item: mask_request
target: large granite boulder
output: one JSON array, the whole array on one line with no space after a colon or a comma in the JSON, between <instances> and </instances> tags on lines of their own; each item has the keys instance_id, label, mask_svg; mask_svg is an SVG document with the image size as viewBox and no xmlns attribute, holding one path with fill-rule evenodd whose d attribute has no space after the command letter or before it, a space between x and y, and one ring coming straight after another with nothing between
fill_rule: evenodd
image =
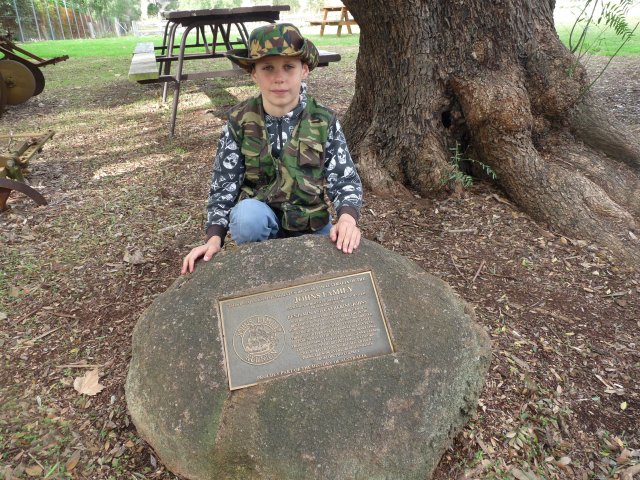
<instances>
[{"instance_id":1,"label":"large granite boulder","mask_svg":"<svg viewBox=\"0 0 640 480\"><path fill-rule=\"evenodd\" d=\"M150 443L168 469L190 479L404 479L428 479L456 431L473 413L490 359L489 337L475 324L469 309L444 282L428 274L413 262L365 239L355 254L343 255L326 237L306 236L247 245L218 255L208 263L200 263L193 274L179 279L147 309L140 319L133 334L133 352L125 390L130 415L141 437ZM396 352L388 355L306 371L231 392L228 387L216 300L261 289L278 287L366 270L372 270Z\"/></svg>"}]
</instances>

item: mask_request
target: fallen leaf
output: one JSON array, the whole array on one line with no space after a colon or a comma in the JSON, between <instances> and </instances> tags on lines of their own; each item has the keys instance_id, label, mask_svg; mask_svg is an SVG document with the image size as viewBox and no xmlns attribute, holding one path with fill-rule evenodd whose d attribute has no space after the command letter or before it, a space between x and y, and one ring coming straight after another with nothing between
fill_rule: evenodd
<instances>
[{"instance_id":1,"label":"fallen leaf","mask_svg":"<svg viewBox=\"0 0 640 480\"><path fill-rule=\"evenodd\" d=\"M79 377L75 378L74 383L74 389L81 394L91 395L91 396L95 395L104 389L104 386L98 382L99 376L98 369L94 369L86 373L83 377Z\"/></svg>"},{"instance_id":2,"label":"fallen leaf","mask_svg":"<svg viewBox=\"0 0 640 480\"><path fill-rule=\"evenodd\" d=\"M73 470L79 462L81 454L79 450L76 450L72 455L65 465L66 471L69 472Z\"/></svg>"},{"instance_id":3,"label":"fallen leaf","mask_svg":"<svg viewBox=\"0 0 640 480\"><path fill-rule=\"evenodd\" d=\"M137 265L145 263L146 261L143 254L141 250L137 249L132 253L130 255L129 251L125 251L123 261L133 265Z\"/></svg>"},{"instance_id":4,"label":"fallen leaf","mask_svg":"<svg viewBox=\"0 0 640 480\"><path fill-rule=\"evenodd\" d=\"M555 461L556 465L566 471L570 470L568 466L571 462L571 458L566 456L562 456L556 463Z\"/></svg>"},{"instance_id":5,"label":"fallen leaf","mask_svg":"<svg viewBox=\"0 0 640 480\"><path fill-rule=\"evenodd\" d=\"M636 464L636 465L630 467L621 472L621 480L633 480L634 476L635 475L639 473L640 473L640 464Z\"/></svg>"},{"instance_id":6,"label":"fallen leaf","mask_svg":"<svg viewBox=\"0 0 640 480\"><path fill-rule=\"evenodd\" d=\"M517 468L512 468L510 473L512 474L515 479L520 480L539 480L539 477L534 473L530 471L524 472L521 470Z\"/></svg>"},{"instance_id":7,"label":"fallen leaf","mask_svg":"<svg viewBox=\"0 0 640 480\"><path fill-rule=\"evenodd\" d=\"M25 469L25 473L30 476L34 477L41 476L43 469L38 465L35 465L28 467Z\"/></svg>"},{"instance_id":8,"label":"fallen leaf","mask_svg":"<svg viewBox=\"0 0 640 480\"><path fill-rule=\"evenodd\" d=\"M625 448L624 448L622 452L616 459L616 463L621 464L628 462L631 455L631 451Z\"/></svg>"},{"instance_id":9,"label":"fallen leaf","mask_svg":"<svg viewBox=\"0 0 640 480\"><path fill-rule=\"evenodd\" d=\"M8 317L6 313L0 311L0 321L6 320Z\"/></svg>"}]
</instances>

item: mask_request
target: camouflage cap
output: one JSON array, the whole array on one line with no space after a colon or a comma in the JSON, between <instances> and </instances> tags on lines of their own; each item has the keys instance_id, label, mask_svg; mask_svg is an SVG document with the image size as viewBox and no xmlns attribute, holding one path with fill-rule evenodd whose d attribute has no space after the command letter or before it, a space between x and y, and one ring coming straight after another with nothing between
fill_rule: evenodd
<instances>
[{"instance_id":1,"label":"camouflage cap","mask_svg":"<svg viewBox=\"0 0 640 480\"><path fill-rule=\"evenodd\" d=\"M303 38L297 27L288 23L267 25L257 28L252 31L249 38L249 49L233 50L226 53L227 58L245 70L250 72L256 61L268 56L282 56L296 58L307 64L310 71L318 65L318 49L308 40Z\"/></svg>"}]
</instances>

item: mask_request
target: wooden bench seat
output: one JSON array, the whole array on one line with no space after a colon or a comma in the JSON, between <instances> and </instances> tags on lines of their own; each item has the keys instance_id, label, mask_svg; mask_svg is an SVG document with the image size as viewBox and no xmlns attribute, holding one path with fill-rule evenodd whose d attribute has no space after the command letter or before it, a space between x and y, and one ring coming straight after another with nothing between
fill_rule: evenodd
<instances>
[{"instance_id":1,"label":"wooden bench seat","mask_svg":"<svg viewBox=\"0 0 640 480\"><path fill-rule=\"evenodd\" d=\"M341 36L342 27L346 26L349 34L352 34L351 26L356 26L358 25L355 19L350 18L348 10L344 5L339 6L326 6L322 8L323 14L322 19L315 19L309 20L309 24L313 26L317 25L321 26L320 32L320 36L324 35L325 26L337 26L337 36ZM339 19L330 19L329 15L335 12L339 13Z\"/></svg>"},{"instance_id":2,"label":"wooden bench seat","mask_svg":"<svg viewBox=\"0 0 640 480\"><path fill-rule=\"evenodd\" d=\"M128 74L128 80L144 84L151 83L166 83L174 80L171 75L159 75L159 64L156 58L154 46L152 42L144 42L136 45ZM233 64L231 69L194 73L183 73L181 78L184 80L193 79L191 80L218 77L231 77L241 75L245 73L245 71ZM340 61L341 57L338 53L323 50L319 50L319 59L318 66L326 66L330 63ZM199 55L194 55L184 58L210 58L211 54L201 54Z\"/></svg>"},{"instance_id":3,"label":"wooden bench seat","mask_svg":"<svg viewBox=\"0 0 640 480\"><path fill-rule=\"evenodd\" d=\"M334 26L345 25L354 25L354 26L358 25L356 21L354 20L345 21L337 20L331 20L327 21L321 20L312 20L308 23L313 26L322 25Z\"/></svg>"},{"instance_id":4,"label":"wooden bench seat","mask_svg":"<svg viewBox=\"0 0 640 480\"><path fill-rule=\"evenodd\" d=\"M154 44L151 42L143 42L136 45L132 59L128 75L129 80L133 81L150 80L157 80L159 77L159 68L156 59Z\"/></svg>"}]
</instances>

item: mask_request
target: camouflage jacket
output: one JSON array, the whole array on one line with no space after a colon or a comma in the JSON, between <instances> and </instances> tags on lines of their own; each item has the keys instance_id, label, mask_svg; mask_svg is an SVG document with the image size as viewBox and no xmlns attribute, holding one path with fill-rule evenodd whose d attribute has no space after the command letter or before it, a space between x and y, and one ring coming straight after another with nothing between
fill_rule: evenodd
<instances>
[{"instance_id":1,"label":"camouflage jacket","mask_svg":"<svg viewBox=\"0 0 640 480\"><path fill-rule=\"evenodd\" d=\"M328 137L328 127L333 121L334 113L318 105L314 99L309 99L291 136L278 157L273 157L269 143L261 95L250 99L233 108L228 116L229 128L245 159L245 175L240 198L254 198L268 204L275 212L283 229L290 231L314 231L322 229L329 221L328 206L324 198L324 182L323 175L324 145Z\"/></svg>"},{"instance_id":2,"label":"camouflage jacket","mask_svg":"<svg viewBox=\"0 0 640 480\"><path fill-rule=\"evenodd\" d=\"M270 182L257 182L260 178L260 168L246 164L247 160L243 152L248 149L237 142L232 133L231 125L227 124L221 135L216 156L207 209L207 218L206 222L207 236L218 235L224 238L228 225L229 211L241 196L254 196L267 201L277 214L280 203L273 204L265 197L269 192L263 188ZM326 186L328 194L339 216L343 213L349 213L357 219L362 201L362 187L348 150L345 139L338 120L334 118L328 126L323 150L324 158L320 179L316 170L314 180L322 183ZM284 157L283 150L287 149L288 140L292 138L294 131L300 122L308 102L303 86L300 102L296 108L282 117L275 117L265 114L264 117L269 146L273 157L279 160ZM268 178L263 171L263 179ZM316 191L319 183L314 183ZM323 143L316 141L318 147ZM301 203L297 197L295 203ZM285 228L295 230L287 226L283 224ZM318 211L327 211L322 208Z\"/></svg>"}]
</instances>

